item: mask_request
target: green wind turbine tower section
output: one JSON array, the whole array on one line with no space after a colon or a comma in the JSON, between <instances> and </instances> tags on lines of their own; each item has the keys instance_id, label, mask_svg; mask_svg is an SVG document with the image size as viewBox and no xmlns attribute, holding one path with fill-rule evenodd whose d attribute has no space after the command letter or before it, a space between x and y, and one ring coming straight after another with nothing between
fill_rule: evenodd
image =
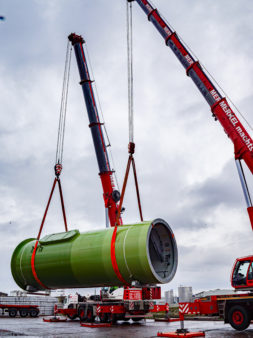
<instances>
[{"instance_id":1,"label":"green wind turbine tower section","mask_svg":"<svg viewBox=\"0 0 253 338\"><path fill-rule=\"evenodd\" d=\"M35 278L32 269L31 258L36 239L26 239L17 246L12 256L11 267L13 278L22 289L33 291L48 289L67 288L78 288L122 285L113 268L111 256L111 247L113 228L82 233L77 230L48 235L40 240L36 254L34 267L40 283ZM119 226L115 245L115 256L119 270L125 281L130 284L134 281L138 281L141 285L163 283L167 283L174 277L177 267L177 247L174 235L169 225L163 219L157 219L151 222L144 222L137 224Z\"/></svg>"}]
</instances>

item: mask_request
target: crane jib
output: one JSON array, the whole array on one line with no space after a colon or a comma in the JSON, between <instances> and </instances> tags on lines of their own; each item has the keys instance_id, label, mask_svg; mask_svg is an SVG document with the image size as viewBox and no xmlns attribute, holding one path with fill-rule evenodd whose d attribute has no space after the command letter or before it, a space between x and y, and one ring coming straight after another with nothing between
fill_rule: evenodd
<instances>
[{"instance_id":1,"label":"crane jib","mask_svg":"<svg viewBox=\"0 0 253 338\"><path fill-rule=\"evenodd\" d=\"M81 83L86 104L90 125L93 141L97 158L100 173L104 172L111 171L110 167L106 148L104 139L103 134L101 130L101 125L97 111L94 95L92 90L90 77L85 58L85 55L81 44L78 43L74 45L75 54L78 61L78 65L81 81Z\"/></svg>"},{"instance_id":2,"label":"crane jib","mask_svg":"<svg viewBox=\"0 0 253 338\"><path fill-rule=\"evenodd\" d=\"M106 216L110 221L110 226L115 226L116 222L116 217L118 210L116 197L114 197L120 193L115 188L113 177L113 172L111 169L102 127L103 123L100 122L99 113L97 107L91 79L85 54L83 47L84 39L79 35L72 33L68 37L74 47L76 59L81 80L79 85L81 85L89 119L89 125L91 132L99 169L99 175L102 183L104 203L106 210ZM122 220L120 216L120 224L122 224Z\"/></svg>"},{"instance_id":3,"label":"crane jib","mask_svg":"<svg viewBox=\"0 0 253 338\"><path fill-rule=\"evenodd\" d=\"M219 120L225 131L234 144L235 152L235 158L238 159L245 159L244 160L253 174L253 141L229 105L227 101L219 92L201 66L198 61L196 61L181 41L177 34L175 33L161 17L157 9L153 8L151 4L146 0L136 0L148 17L149 21L151 21L165 40L166 45L169 46L185 69L187 74L193 81L211 108L213 114L215 119Z\"/></svg>"}]
</instances>

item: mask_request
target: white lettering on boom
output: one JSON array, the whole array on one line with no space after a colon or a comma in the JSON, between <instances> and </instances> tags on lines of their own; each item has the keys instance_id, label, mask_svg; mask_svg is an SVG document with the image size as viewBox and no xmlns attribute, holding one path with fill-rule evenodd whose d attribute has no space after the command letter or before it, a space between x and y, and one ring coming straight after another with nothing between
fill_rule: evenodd
<instances>
[{"instance_id":1,"label":"white lettering on boom","mask_svg":"<svg viewBox=\"0 0 253 338\"><path fill-rule=\"evenodd\" d=\"M185 58L189 64L190 65L192 65L194 62L191 57L187 54L186 56L185 54Z\"/></svg>"},{"instance_id":2,"label":"white lettering on boom","mask_svg":"<svg viewBox=\"0 0 253 338\"><path fill-rule=\"evenodd\" d=\"M245 144L246 144L250 151L252 151L253 149L253 144L251 143L251 139L245 135L245 134L240 126L239 125L236 129L238 133L239 133Z\"/></svg>"},{"instance_id":3,"label":"white lettering on boom","mask_svg":"<svg viewBox=\"0 0 253 338\"><path fill-rule=\"evenodd\" d=\"M229 107L229 106L223 101L219 103L220 106L225 113L226 115L229 119L232 125L235 126L239 123L239 121L235 115ZM236 129L243 141L250 151L252 151L253 149L253 144L251 138L245 134L245 133L240 126L237 126Z\"/></svg>"},{"instance_id":4,"label":"white lettering on boom","mask_svg":"<svg viewBox=\"0 0 253 338\"><path fill-rule=\"evenodd\" d=\"M226 115L234 126L239 122L238 120L232 111L227 104L223 101L219 103L220 107L222 108Z\"/></svg>"},{"instance_id":5,"label":"white lettering on boom","mask_svg":"<svg viewBox=\"0 0 253 338\"><path fill-rule=\"evenodd\" d=\"M215 89L214 88L211 92L210 90L210 93L216 102L220 100L221 98L218 93L217 93Z\"/></svg>"}]
</instances>

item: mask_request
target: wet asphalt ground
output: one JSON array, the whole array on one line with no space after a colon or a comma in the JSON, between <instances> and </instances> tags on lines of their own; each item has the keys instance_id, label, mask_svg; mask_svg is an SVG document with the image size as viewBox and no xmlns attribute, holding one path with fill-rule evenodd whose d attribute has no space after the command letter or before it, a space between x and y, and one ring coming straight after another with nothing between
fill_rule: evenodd
<instances>
[{"instance_id":1,"label":"wet asphalt ground","mask_svg":"<svg viewBox=\"0 0 253 338\"><path fill-rule=\"evenodd\" d=\"M142 321L140 323L126 322L120 322L115 326L103 328L89 328L81 327L79 321L54 323L45 323L41 317L37 318L17 318L13 319L8 317L0 317L0 336L8 337L12 336L21 337L27 336L32 337L100 337L110 338L112 337L123 338L132 338L136 337L140 338L147 337L157 337L157 331L163 332L174 331L179 328L180 324L176 322L175 323L157 322L152 320ZM192 331L204 331L207 338L217 338L234 337L238 338L253 337L253 323L246 331L240 332L233 330L228 324L224 325L222 321L185 321L185 327Z\"/></svg>"}]
</instances>

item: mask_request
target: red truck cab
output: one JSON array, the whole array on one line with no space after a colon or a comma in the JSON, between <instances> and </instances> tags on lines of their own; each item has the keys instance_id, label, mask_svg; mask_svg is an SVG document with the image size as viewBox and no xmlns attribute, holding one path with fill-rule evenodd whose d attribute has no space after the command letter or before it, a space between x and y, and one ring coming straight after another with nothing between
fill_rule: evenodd
<instances>
[{"instance_id":1,"label":"red truck cab","mask_svg":"<svg viewBox=\"0 0 253 338\"><path fill-rule=\"evenodd\" d=\"M231 276L231 284L233 288L240 290L245 290L245 291L249 290L253 290L253 256L246 256L248 257L244 257L236 259L235 264L234 264Z\"/></svg>"}]
</instances>

